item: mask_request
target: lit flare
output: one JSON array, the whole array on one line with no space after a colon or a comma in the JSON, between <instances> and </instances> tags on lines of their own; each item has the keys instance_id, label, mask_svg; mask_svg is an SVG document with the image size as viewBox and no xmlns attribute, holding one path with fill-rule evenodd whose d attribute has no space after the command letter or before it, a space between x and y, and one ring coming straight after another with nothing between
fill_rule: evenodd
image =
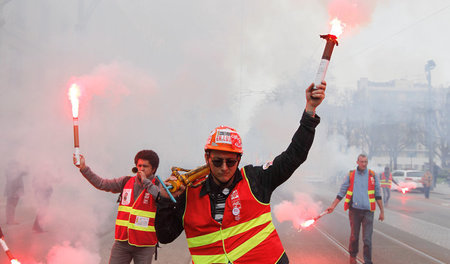
<instances>
[{"instance_id":1,"label":"lit flare","mask_svg":"<svg viewBox=\"0 0 450 264\"><path fill-rule=\"evenodd\" d=\"M345 24L341 22L338 18L334 18L330 23L331 25L331 29L330 34L335 36L337 38L343 33L343 29L345 25Z\"/></svg>"},{"instance_id":2,"label":"lit flare","mask_svg":"<svg viewBox=\"0 0 450 264\"><path fill-rule=\"evenodd\" d=\"M69 100L71 101L72 107L73 120L74 138L74 153L76 160L76 165L80 165L80 157L79 142L78 123L79 101L80 96L81 96L80 88L77 84L73 83L69 89Z\"/></svg>"},{"instance_id":3,"label":"lit flare","mask_svg":"<svg viewBox=\"0 0 450 264\"><path fill-rule=\"evenodd\" d=\"M80 89L78 85L73 83L69 89L69 94L68 92L69 98L70 102L71 100L72 108L72 113L74 118L76 118L78 117L79 107L79 99L81 95Z\"/></svg>"},{"instance_id":4,"label":"lit flare","mask_svg":"<svg viewBox=\"0 0 450 264\"><path fill-rule=\"evenodd\" d=\"M321 214L313 218L314 219L307 220L300 224L301 228L298 229L298 232L302 231L302 229L307 228L313 224L320 218L329 212L325 211L323 211Z\"/></svg>"},{"instance_id":5,"label":"lit flare","mask_svg":"<svg viewBox=\"0 0 450 264\"><path fill-rule=\"evenodd\" d=\"M316 87L324 81L327 70L331 57L334 47L338 45L337 38L342 34L344 25L339 19L335 18L330 22L331 28L330 34L320 35L320 38L326 39L326 45L322 57L315 79L314 84L314 88Z\"/></svg>"}]
</instances>

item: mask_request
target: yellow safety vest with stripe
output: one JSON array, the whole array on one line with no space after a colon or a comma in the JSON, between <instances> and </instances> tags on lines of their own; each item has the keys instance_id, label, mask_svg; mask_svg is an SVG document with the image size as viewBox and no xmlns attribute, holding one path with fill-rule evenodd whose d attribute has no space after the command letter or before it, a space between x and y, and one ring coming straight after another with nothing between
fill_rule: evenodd
<instances>
[{"instance_id":1,"label":"yellow safety vest with stripe","mask_svg":"<svg viewBox=\"0 0 450 264\"><path fill-rule=\"evenodd\" d=\"M118 208L115 230L115 239L121 241L127 241L131 245L142 247L155 246L157 242L157 239L154 224L155 221L156 205L151 194L144 189L135 202L134 197L134 184L136 180L136 176L129 179L123 189L121 201Z\"/></svg>"},{"instance_id":2,"label":"yellow safety vest with stripe","mask_svg":"<svg viewBox=\"0 0 450 264\"><path fill-rule=\"evenodd\" d=\"M186 196L186 205L183 219L183 223L187 240L193 263L276 263L284 253L283 247L273 224L271 215L270 204L262 203L257 200L252 193L244 169L241 170L243 178L235 187L229 195L226 201L222 223L215 221L212 217L210 203L210 199L208 195L200 196L200 188L188 188Z\"/></svg>"},{"instance_id":3,"label":"yellow safety vest with stripe","mask_svg":"<svg viewBox=\"0 0 450 264\"><path fill-rule=\"evenodd\" d=\"M381 175L380 184L382 189L383 188L391 188L392 182L392 175L393 174L389 173L389 177L387 180L385 175L384 171Z\"/></svg>"},{"instance_id":4,"label":"yellow safety vest with stripe","mask_svg":"<svg viewBox=\"0 0 450 264\"><path fill-rule=\"evenodd\" d=\"M369 169L368 174L368 194L370 206L370 211L375 211L376 207L375 194L375 172ZM353 192L355 174L355 170L353 170L349 172L350 184L345 197L344 210L347 210L350 206L350 202L352 198Z\"/></svg>"}]
</instances>

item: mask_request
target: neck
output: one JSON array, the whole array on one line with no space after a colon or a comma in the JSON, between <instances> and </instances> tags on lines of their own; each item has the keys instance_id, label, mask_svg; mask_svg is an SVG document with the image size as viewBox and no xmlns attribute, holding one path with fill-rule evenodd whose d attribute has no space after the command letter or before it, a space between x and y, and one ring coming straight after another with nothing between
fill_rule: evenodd
<instances>
[{"instance_id":1,"label":"neck","mask_svg":"<svg viewBox=\"0 0 450 264\"><path fill-rule=\"evenodd\" d=\"M222 182L213 177L213 181L221 190L225 188L230 186L231 185L233 181L235 176L231 177L227 182Z\"/></svg>"}]
</instances>

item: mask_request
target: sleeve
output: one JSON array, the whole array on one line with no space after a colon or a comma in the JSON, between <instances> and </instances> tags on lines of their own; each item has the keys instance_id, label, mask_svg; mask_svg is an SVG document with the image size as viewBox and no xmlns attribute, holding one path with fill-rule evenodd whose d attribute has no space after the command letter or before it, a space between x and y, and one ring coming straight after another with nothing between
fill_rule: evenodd
<instances>
[{"instance_id":1,"label":"sleeve","mask_svg":"<svg viewBox=\"0 0 450 264\"><path fill-rule=\"evenodd\" d=\"M153 184L151 180L146 178L146 179L143 180L143 185L146 190L151 194L154 199L156 199L158 195L160 190L158 186L154 184Z\"/></svg>"},{"instance_id":2,"label":"sleeve","mask_svg":"<svg viewBox=\"0 0 450 264\"><path fill-rule=\"evenodd\" d=\"M254 166L250 165L245 167L246 172L248 177L252 191L257 199L261 202L267 203L270 202L271 195L276 188L290 178L294 172L306 159L313 142L316 127L320 122L320 117L316 114L314 118L305 112L304 112L300 122L300 126L295 133L287 149L275 158L272 163L266 164L263 166Z\"/></svg>"},{"instance_id":3,"label":"sleeve","mask_svg":"<svg viewBox=\"0 0 450 264\"><path fill-rule=\"evenodd\" d=\"M185 192L178 197L177 198L177 203L173 203L169 198L164 198L159 196L157 200L157 209L155 219L155 224L156 234L159 242L163 244L169 243L173 241L181 234L184 229L182 220L185 208L186 192Z\"/></svg>"},{"instance_id":4,"label":"sleeve","mask_svg":"<svg viewBox=\"0 0 450 264\"><path fill-rule=\"evenodd\" d=\"M336 198L340 200L345 197L347 191L350 185L350 174L348 173L345 179L340 188L340 190Z\"/></svg>"},{"instance_id":5,"label":"sleeve","mask_svg":"<svg viewBox=\"0 0 450 264\"><path fill-rule=\"evenodd\" d=\"M130 176L124 176L119 178L111 179L104 179L95 174L89 167L87 167L83 169L80 169L80 171L85 178L96 188L100 190L101 190L114 193L118 193L122 192L123 188L128 180L132 177Z\"/></svg>"}]
</instances>

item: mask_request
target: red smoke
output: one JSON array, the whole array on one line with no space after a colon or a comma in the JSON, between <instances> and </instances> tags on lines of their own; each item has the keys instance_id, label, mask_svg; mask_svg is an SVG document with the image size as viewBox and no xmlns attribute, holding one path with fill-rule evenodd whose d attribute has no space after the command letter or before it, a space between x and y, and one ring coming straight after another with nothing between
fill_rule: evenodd
<instances>
[{"instance_id":1,"label":"red smoke","mask_svg":"<svg viewBox=\"0 0 450 264\"><path fill-rule=\"evenodd\" d=\"M287 201L283 201L279 204L274 207L274 214L276 218L279 222L290 221L295 229L299 229L301 224L305 221L313 218L319 214L321 206L321 202L316 202L308 195L304 193L295 193L294 202Z\"/></svg>"},{"instance_id":2,"label":"red smoke","mask_svg":"<svg viewBox=\"0 0 450 264\"><path fill-rule=\"evenodd\" d=\"M330 19L331 20L337 17L339 19L346 25L346 29L350 29L352 31L366 25L370 23L372 14L376 7L377 1L357 0L331 0L329 3L328 8Z\"/></svg>"}]
</instances>

